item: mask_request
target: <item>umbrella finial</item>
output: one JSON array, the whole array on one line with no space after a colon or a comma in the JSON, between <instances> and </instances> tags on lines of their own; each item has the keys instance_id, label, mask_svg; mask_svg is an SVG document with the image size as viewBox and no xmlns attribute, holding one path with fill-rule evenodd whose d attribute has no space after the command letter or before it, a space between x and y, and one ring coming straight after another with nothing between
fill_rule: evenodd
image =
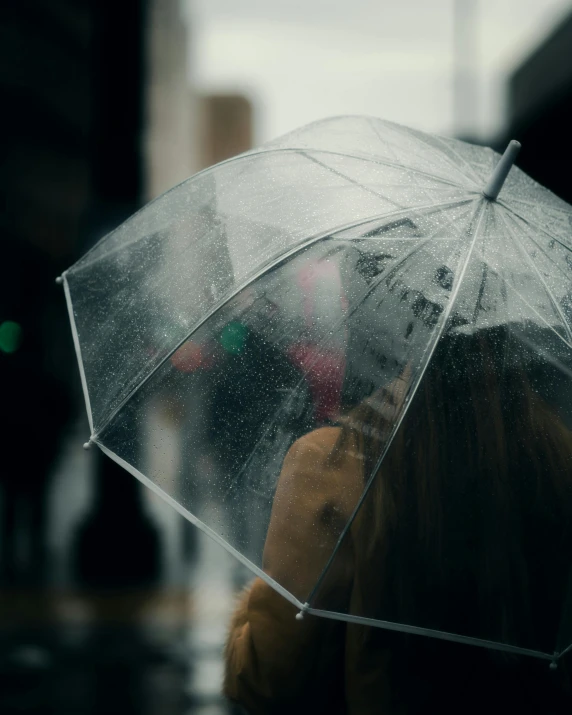
<instances>
[{"instance_id":1,"label":"umbrella finial","mask_svg":"<svg viewBox=\"0 0 572 715\"><path fill-rule=\"evenodd\" d=\"M490 200L496 200L507 176L521 148L521 144L515 140L511 140L500 160L489 179L483 191L484 196Z\"/></svg>"}]
</instances>

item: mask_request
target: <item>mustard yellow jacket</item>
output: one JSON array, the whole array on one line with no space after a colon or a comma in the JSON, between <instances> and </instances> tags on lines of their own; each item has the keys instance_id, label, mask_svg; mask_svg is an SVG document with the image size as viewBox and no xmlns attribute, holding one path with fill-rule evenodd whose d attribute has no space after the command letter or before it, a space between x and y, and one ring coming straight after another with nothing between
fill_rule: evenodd
<instances>
[{"instance_id":1,"label":"mustard yellow jacket","mask_svg":"<svg viewBox=\"0 0 572 715\"><path fill-rule=\"evenodd\" d=\"M259 578L243 595L232 619L226 651L225 694L254 715L287 713L291 715L402 715L416 713L431 715L476 715L515 712L540 712L549 715L572 712L572 682L567 674L572 668L563 661L557 672L550 671L546 662L532 658L503 659L483 649L414 636L404 658L401 639L399 643L388 632L308 615L301 621L295 620L297 609ZM295 442L287 455L278 482L263 558L263 570L304 603L363 492L363 472L358 452L345 448L337 461L330 457L341 430L330 427L317 430ZM321 590L329 609L360 614L360 579L367 579L362 561L355 558L353 544L357 542L357 522L353 524ZM462 604L450 603L451 608L467 608Z\"/></svg>"},{"instance_id":2,"label":"mustard yellow jacket","mask_svg":"<svg viewBox=\"0 0 572 715\"><path fill-rule=\"evenodd\" d=\"M357 629L345 623L308 615L301 621L294 619L298 610L258 577L243 595L233 616L225 655L226 665L224 691L228 698L239 703L252 715L267 713L350 715L370 713L398 713L391 704L386 664L390 652L377 649L364 658L358 644ZM329 458L339 434L339 428L329 427L314 431L297 441L286 456L277 487L263 558L263 569L271 577L302 600L308 595L337 541L341 529L347 522L362 492L363 478L359 455L349 449L334 466ZM352 546L350 538L329 571L328 580L332 586L329 605L333 610L351 602L353 582Z\"/></svg>"}]
</instances>

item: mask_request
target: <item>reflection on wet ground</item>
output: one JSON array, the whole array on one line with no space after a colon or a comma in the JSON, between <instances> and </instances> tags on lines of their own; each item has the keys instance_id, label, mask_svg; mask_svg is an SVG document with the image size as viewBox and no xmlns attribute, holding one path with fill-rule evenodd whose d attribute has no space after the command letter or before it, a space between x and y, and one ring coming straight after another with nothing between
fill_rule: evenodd
<instances>
[{"instance_id":1,"label":"reflection on wet ground","mask_svg":"<svg viewBox=\"0 0 572 715\"><path fill-rule=\"evenodd\" d=\"M80 438L73 434L56 474L50 513L51 581L43 591L36 588L3 588L0 592L0 714L19 713L97 715L111 713L146 715L229 715L236 712L220 695L222 675L222 650L236 590L249 577L222 548L186 523L173 509L146 492L146 511L160 529L165 573L160 589L126 593L82 593L73 584L69 575L69 539L90 501L91 480Z\"/></svg>"},{"instance_id":2,"label":"reflection on wet ground","mask_svg":"<svg viewBox=\"0 0 572 715\"><path fill-rule=\"evenodd\" d=\"M47 624L3 626L0 644L0 712L61 713L137 713L143 715L191 713L219 715L232 712L220 696L220 684L222 672L221 645L224 629L206 617L199 621L192 615L185 624L147 627L115 621L95 625L90 628L60 622ZM227 620L219 617L220 626Z\"/></svg>"}]
</instances>

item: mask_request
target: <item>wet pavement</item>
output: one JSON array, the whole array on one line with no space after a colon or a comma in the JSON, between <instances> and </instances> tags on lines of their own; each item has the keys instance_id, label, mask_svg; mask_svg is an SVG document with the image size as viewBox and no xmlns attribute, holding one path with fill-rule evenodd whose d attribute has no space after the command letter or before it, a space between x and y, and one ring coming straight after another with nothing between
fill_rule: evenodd
<instances>
[{"instance_id":1,"label":"wet pavement","mask_svg":"<svg viewBox=\"0 0 572 715\"><path fill-rule=\"evenodd\" d=\"M237 588L250 577L220 546L193 527L161 500L145 489L144 509L161 534L163 575L159 588L95 594L78 589L70 575L70 540L91 503L93 486L92 457L82 449L84 427L80 425L69 439L56 470L51 497L48 546L50 569L49 583L42 590L37 587L4 588L0 593L0 714L18 713L98 715L112 713L147 715L229 715L237 712L221 697L222 650Z\"/></svg>"}]
</instances>

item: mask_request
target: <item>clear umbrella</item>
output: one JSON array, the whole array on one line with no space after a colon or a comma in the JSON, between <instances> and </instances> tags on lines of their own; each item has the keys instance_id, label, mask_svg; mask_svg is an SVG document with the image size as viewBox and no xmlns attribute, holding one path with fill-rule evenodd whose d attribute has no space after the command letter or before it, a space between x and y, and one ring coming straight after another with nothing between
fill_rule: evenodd
<instances>
[{"instance_id":1,"label":"clear umbrella","mask_svg":"<svg viewBox=\"0 0 572 715\"><path fill-rule=\"evenodd\" d=\"M572 619L563 595L557 597L558 622L552 648L542 640L488 630L461 618L453 633L443 633L436 612L415 612L407 623L395 623L394 612L343 605L332 608L319 596L345 540L366 507L381 468L409 412L419 411L423 380L440 345L480 335L502 342L502 355L491 356L491 371L504 374L523 373L532 389L551 405L567 430L572 426L570 403L572 371L572 208L512 165L519 145L512 143L502 159L494 151L367 117L341 117L318 122L200 173L156 199L99 242L62 276L82 379L91 433L90 440L213 538L304 612L511 650L556 659L572 642ZM366 474L354 508L344 523L333 521L310 578L274 579L263 570L263 548L284 456L296 438L321 426L339 424L367 401L388 412L383 397L399 378L405 386L401 399L392 401L371 474ZM175 408L186 457L181 461L170 431L157 428L149 441L158 458L151 460L140 442L150 434L141 428L159 399Z\"/></svg>"}]
</instances>

